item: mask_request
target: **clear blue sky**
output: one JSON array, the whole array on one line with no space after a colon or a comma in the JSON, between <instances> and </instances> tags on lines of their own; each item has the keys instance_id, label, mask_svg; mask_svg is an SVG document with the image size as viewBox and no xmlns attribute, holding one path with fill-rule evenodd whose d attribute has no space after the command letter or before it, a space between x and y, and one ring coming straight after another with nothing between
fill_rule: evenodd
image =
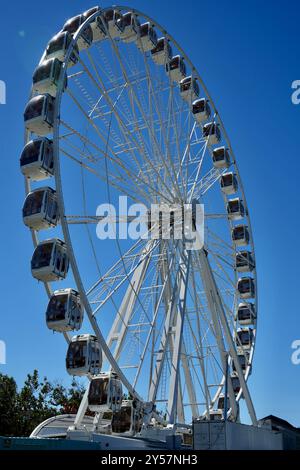
<instances>
[{"instance_id":1,"label":"clear blue sky","mask_svg":"<svg viewBox=\"0 0 300 470\"><path fill-rule=\"evenodd\" d=\"M300 257L297 245L300 230L299 217L299 140L300 106L291 105L291 81L300 79L299 56L299 25L300 5L298 1L233 1L229 0L169 2L160 0L132 0L131 5L147 13L163 25L178 41L197 67L212 95L222 117L236 154L245 188L253 226L259 281L259 322L257 347L250 385L258 417L273 413L300 426L300 367L291 364L291 342L300 338L300 311L298 303ZM59 335L54 335L45 327L44 316L47 299L43 287L33 280L30 273L30 261L32 250L30 235L22 224L21 209L24 197L24 183L19 171L19 154L22 148L23 136L22 114L30 86L32 73L49 39L59 30L66 19L92 6L88 0L53 1L48 6L36 0L23 3L6 2L1 9L2 24L0 32L1 54L0 79L7 82L7 105L0 105L1 161L2 176L1 193L1 295L0 338L7 343L7 366L0 365L0 371L13 375L21 384L27 372L37 368L50 378L69 382L64 366L65 343ZM108 1L103 1L101 6L109 6Z\"/></svg>"}]
</instances>

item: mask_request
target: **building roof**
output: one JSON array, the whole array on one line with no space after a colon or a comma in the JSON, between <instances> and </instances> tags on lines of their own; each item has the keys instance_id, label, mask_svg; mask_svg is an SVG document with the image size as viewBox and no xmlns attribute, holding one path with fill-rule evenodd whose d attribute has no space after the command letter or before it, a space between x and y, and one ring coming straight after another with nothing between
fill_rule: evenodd
<instances>
[{"instance_id":1,"label":"building roof","mask_svg":"<svg viewBox=\"0 0 300 470\"><path fill-rule=\"evenodd\" d=\"M273 427L273 424L276 425L280 426L284 428L292 430L296 432L300 433L300 428L296 427L295 427L287 421L283 419L273 415L269 415L259 420L262 423L268 420L271 421Z\"/></svg>"}]
</instances>

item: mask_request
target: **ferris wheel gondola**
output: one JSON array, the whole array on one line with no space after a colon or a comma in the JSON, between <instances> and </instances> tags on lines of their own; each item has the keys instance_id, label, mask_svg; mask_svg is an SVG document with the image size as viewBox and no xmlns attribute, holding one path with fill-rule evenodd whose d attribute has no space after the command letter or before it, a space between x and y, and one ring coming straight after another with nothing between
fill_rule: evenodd
<instances>
[{"instance_id":1,"label":"ferris wheel gondola","mask_svg":"<svg viewBox=\"0 0 300 470\"><path fill-rule=\"evenodd\" d=\"M68 288L54 291L49 300L46 313L46 323L49 329L60 332L64 332L78 330L81 328L83 320L83 307L81 302L79 293L73 289Z\"/></svg>"},{"instance_id":2,"label":"ferris wheel gondola","mask_svg":"<svg viewBox=\"0 0 300 470\"><path fill-rule=\"evenodd\" d=\"M120 408L117 412L113 414L112 419L112 432L119 434L136 434L140 432L142 427L143 419L141 412L134 401L135 400L123 400Z\"/></svg>"},{"instance_id":3,"label":"ferris wheel gondola","mask_svg":"<svg viewBox=\"0 0 300 470\"><path fill-rule=\"evenodd\" d=\"M106 412L110 410L113 412L121 411L122 401L122 383L114 373L110 372L104 373L103 371L101 374L94 376L91 380L89 388L88 397L88 405L90 410L94 412Z\"/></svg>"},{"instance_id":4,"label":"ferris wheel gondola","mask_svg":"<svg viewBox=\"0 0 300 470\"><path fill-rule=\"evenodd\" d=\"M220 179L221 188L224 193L228 195L231 195L236 193L238 189L238 182L236 177L233 172L229 172L227 173L223 173Z\"/></svg>"},{"instance_id":5,"label":"ferris wheel gondola","mask_svg":"<svg viewBox=\"0 0 300 470\"><path fill-rule=\"evenodd\" d=\"M164 65L171 59L172 55L172 48L169 42L165 37L162 37L158 39L155 47L151 49L151 56L154 62L158 65Z\"/></svg>"},{"instance_id":6,"label":"ferris wheel gondola","mask_svg":"<svg viewBox=\"0 0 300 470\"><path fill-rule=\"evenodd\" d=\"M67 20L63 27L63 32L68 32L73 36L84 22L86 21L86 17L83 15L78 15L74 17ZM90 47L92 43L93 39L93 31L91 26L87 25L82 32L77 42L79 52L80 51Z\"/></svg>"},{"instance_id":7,"label":"ferris wheel gondola","mask_svg":"<svg viewBox=\"0 0 300 470\"><path fill-rule=\"evenodd\" d=\"M103 12L103 20L107 28L108 33L111 38L115 38L119 37L122 32L124 28L122 19L122 15L120 14L118 10L112 9L108 9Z\"/></svg>"},{"instance_id":8,"label":"ferris wheel gondola","mask_svg":"<svg viewBox=\"0 0 300 470\"><path fill-rule=\"evenodd\" d=\"M59 215L56 194L55 190L49 187L35 189L27 195L24 203L22 212L23 214L23 220L24 224L33 230L41 230L56 226L59 221Z\"/></svg>"},{"instance_id":9,"label":"ferris wheel gondola","mask_svg":"<svg viewBox=\"0 0 300 470\"><path fill-rule=\"evenodd\" d=\"M54 117L54 100L52 96L48 94L39 94L41 95L34 96L28 103L25 109L24 114L24 120L26 129L31 132L36 134L38 136L44 136L49 134L53 131Z\"/></svg>"},{"instance_id":10,"label":"ferris wheel gondola","mask_svg":"<svg viewBox=\"0 0 300 470\"><path fill-rule=\"evenodd\" d=\"M255 323L255 311L253 303L249 302L245 303L246 302L243 302L238 305L237 316L238 321L240 325L251 325Z\"/></svg>"},{"instance_id":11,"label":"ferris wheel gondola","mask_svg":"<svg viewBox=\"0 0 300 470\"><path fill-rule=\"evenodd\" d=\"M46 138L41 138L39 139L29 140L26 144L22 152L20 159L20 167L22 172L24 176L32 181L38 181L46 179L54 175L53 142Z\"/></svg>"},{"instance_id":12,"label":"ferris wheel gondola","mask_svg":"<svg viewBox=\"0 0 300 470\"><path fill-rule=\"evenodd\" d=\"M182 80L181 81L179 85L180 87L180 93L183 99L187 101L188 103L193 102L199 97L199 91L200 93L199 87L197 81L190 76L189 76L187 77L186 77Z\"/></svg>"},{"instance_id":13,"label":"ferris wheel gondola","mask_svg":"<svg viewBox=\"0 0 300 470\"><path fill-rule=\"evenodd\" d=\"M102 352L98 341L95 335L85 334L81 334L73 337L69 344L66 357L66 369L69 374L73 376L91 376L97 374L101 371L102 363Z\"/></svg>"},{"instance_id":14,"label":"ferris wheel gondola","mask_svg":"<svg viewBox=\"0 0 300 470\"><path fill-rule=\"evenodd\" d=\"M56 58L52 58L44 61L37 67L34 73L33 78L33 87L34 91L40 94L48 94L55 98L59 81L62 66L62 62ZM67 77L65 80L65 89L67 86Z\"/></svg>"},{"instance_id":15,"label":"ferris wheel gondola","mask_svg":"<svg viewBox=\"0 0 300 470\"><path fill-rule=\"evenodd\" d=\"M45 54L45 59L57 58L59 61L63 62L67 54L67 52L71 44L72 40L72 35L67 31L63 31L65 32L60 32L51 39L46 49ZM68 67L74 66L77 63L78 59L79 48L77 43L72 53L69 58L68 63Z\"/></svg>"},{"instance_id":16,"label":"ferris wheel gondola","mask_svg":"<svg viewBox=\"0 0 300 470\"><path fill-rule=\"evenodd\" d=\"M92 29L93 35L93 42L95 42L103 40L106 36L106 31L103 23L100 17L99 16L89 23ZM97 6L92 8L91 8L83 13L83 16L85 20L91 17L94 17L94 14L98 12L101 9Z\"/></svg>"},{"instance_id":17,"label":"ferris wheel gondola","mask_svg":"<svg viewBox=\"0 0 300 470\"><path fill-rule=\"evenodd\" d=\"M119 19L118 20L121 40L125 42L126 43L136 42L138 37L140 25L138 18L131 12L126 12L128 13L123 14L121 18Z\"/></svg>"},{"instance_id":18,"label":"ferris wheel gondola","mask_svg":"<svg viewBox=\"0 0 300 470\"><path fill-rule=\"evenodd\" d=\"M176 55L166 62L166 71L170 76L171 79L175 82L179 83L185 78L186 74L186 66L184 60L180 55Z\"/></svg>"},{"instance_id":19,"label":"ferris wheel gondola","mask_svg":"<svg viewBox=\"0 0 300 470\"><path fill-rule=\"evenodd\" d=\"M213 163L216 168L228 168L230 165L230 157L228 149L224 147L219 147L214 149L212 155Z\"/></svg>"},{"instance_id":20,"label":"ferris wheel gondola","mask_svg":"<svg viewBox=\"0 0 300 470\"><path fill-rule=\"evenodd\" d=\"M52 239L48 239L40 242L35 249L31 261L31 271L34 278L44 282L49 282L64 279L68 273L69 265L69 259L67 254L67 250L65 242L57 238Z\"/></svg>"}]
</instances>

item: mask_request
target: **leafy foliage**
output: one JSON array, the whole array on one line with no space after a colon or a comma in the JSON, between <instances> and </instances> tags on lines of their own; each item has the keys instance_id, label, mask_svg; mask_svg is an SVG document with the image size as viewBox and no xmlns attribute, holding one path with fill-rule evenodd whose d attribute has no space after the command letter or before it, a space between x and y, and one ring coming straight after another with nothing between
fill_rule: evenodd
<instances>
[{"instance_id":1,"label":"leafy foliage","mask_svg":"<svg viewBox=\"0 0 300 470\"><path fill-rule=\"evenodd\" d=\"M19 391L14 378L0 373L0 435L5 436L28 436L38 424L52 416L59 414L63 414L76 413L84 393L84 387L74 380L69 388L66 388L61 384L49 382L46 377L40 378L37 370L34 370L32 374L28 374L23 386Z\"/></svg>"}]
</instances>

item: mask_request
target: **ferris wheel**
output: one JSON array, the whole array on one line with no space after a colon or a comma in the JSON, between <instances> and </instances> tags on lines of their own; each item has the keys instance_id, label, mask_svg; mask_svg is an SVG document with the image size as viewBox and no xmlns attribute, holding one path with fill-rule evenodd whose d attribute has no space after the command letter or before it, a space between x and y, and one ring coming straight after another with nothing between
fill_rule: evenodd
<instances>
[{"instance_id":1,"label":"ferris wheel","mask_svg":"<svg viewBox=\"0 0 300 470\"><path fill-rule=\"evenodd\" d=\"M252 422L256 425L256 416L247 384L252 369L257 320L257 284L254 249L250 219L243 187L231 145L216 107L195 67L173 37L152 18L130 7L101 8L96 7L67 21L60 32L50 40L34 74L31 95L24 113L25 143L20 162L27 186L22 218L31 231L34 245L31 267L33 276L44 283L49 299L46 316L47 327L63 334L67 342L66 365L70 375L87 376L90 381L75 420L75 428L79 426L88 408L96 413L100 431L102 420L111 414L114 432L140 433L142 424L188 424L194 419L239 419L239 400L245 400ZM169 237L162 236L159 218L155 237L150 236L156 224L148 221L152 204L180 209L188 205L204 207L204 244L194 249L188 249L186 238L174 237L174 211L169 223ZM145 236L127 236L137 208L142 204L147 208ZM113 211L122 196L128 207ZM96 209L100 206L105 209L105 216ZM179 214L179 221L184 224L184 217Z\"/></svg>"}]
</instances>

